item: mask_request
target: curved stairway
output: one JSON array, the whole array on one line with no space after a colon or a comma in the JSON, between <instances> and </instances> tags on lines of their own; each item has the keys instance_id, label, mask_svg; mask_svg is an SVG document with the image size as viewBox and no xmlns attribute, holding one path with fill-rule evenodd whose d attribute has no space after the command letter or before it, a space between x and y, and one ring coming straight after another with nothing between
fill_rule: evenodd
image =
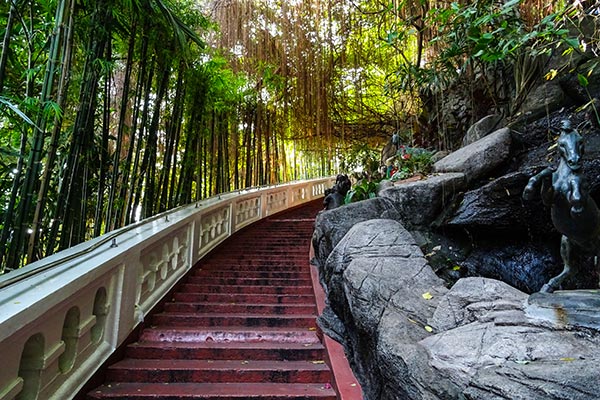
<instances>
[{"instance_id":1,"label":"curved stairway","mask_svg":"<svg viewBox=\"0 0 600 400\"><path fill-rule=\"evenodd\" d=\"M151 316L137 341L126 348L125 358L108 367L104 384L88 393L87 399L271 399L336 399L331 373L325 361L326 354L315 325L316 307L309 266L309 249L315 214L323 207L320 200L297 209L274 216L253 225L235 235L208 255L191 271L158 313Z\"/></svg>"}]
</instances>

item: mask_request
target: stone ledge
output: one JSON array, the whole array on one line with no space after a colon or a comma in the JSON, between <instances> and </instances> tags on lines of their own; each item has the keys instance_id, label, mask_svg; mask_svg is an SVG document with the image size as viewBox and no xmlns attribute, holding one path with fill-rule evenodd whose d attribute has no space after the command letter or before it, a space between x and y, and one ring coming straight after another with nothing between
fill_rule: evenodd
<instances>
[{"instance_id":1,"label":"stone ledge","mask_svg":"<svg viewBox=\"0 0 600 400\"><path fill-rule=\"evenodd\" d=\"M529 317L547 321L557 328L566 328L570 326L574 326L585 327L600 330L600 290L570 290L568 291L556 291L553 293L534 293L529 297L526 312Z\"/></svg>"}]
</instances>

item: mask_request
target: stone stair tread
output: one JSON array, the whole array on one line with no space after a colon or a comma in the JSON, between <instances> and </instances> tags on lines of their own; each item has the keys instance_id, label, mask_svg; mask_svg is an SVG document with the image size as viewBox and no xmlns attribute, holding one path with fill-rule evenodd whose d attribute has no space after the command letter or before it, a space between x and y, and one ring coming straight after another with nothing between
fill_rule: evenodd
<instances>
[{"instance_id":1,"label":"stone stair tread","mask_svg":"<svg viewBox=\"0 0 600 400\"><path fill-rule=\"evenodd\" d=\"M304 303L290 303L286 304L270 303L258 303L212 302L184 302L174 301L176 302L166 303L164 307L165 312L193 313L210 311L212 312L232 314L244 312L263 315L285 315L283 314L293 315L306 314L315 312L315 305Z\"/></svg>"},{"instance_id":2,"label":"stone stair tread","mask_svg":"<svg viewBox=\"0 0 600 400\"><path fill-rule=\"evenodd\" d=\"M112 365L109 369L115 369L119 370L128 369L134 370L161 369L205 370L209 369L216 370L261 370L265 371L276 370L280 371L285 370L289 371L302 370L327 371L329 370L322 360L285 361L271 360L193 360L176 359L174 360L166 359L138 359L126 358Z\"/></svg>"},{"instance_id":3,"label":"stone stair tread","mask_svg":"<svg viewBox=\"0 0 600 400\"><path fill-rule=\"evenodd\" d=\"M171 312L158 314L152 317L152 323L157 326L163 326L167 325L173 327L198 325L200 327L204 326L215 327L240 326L251 326L256 328L267 327L316 327L316 314L288 314L268 315L264 314L226 313L188 313Z\"/></svg>"},{"instance_id":4,"label":"stone stair tread","mask_svg":"<svg viewBox=\"0 0 600 400\"><path fill-rule=\"evenodd\" d=\"M199 302L203 301L216 302L226 302L234 299L238 302L271 302L277 304L304 304L308 301L314 301L314 296L310 294L295 295L283 294L270 294L252 293L248 294L230 293L191 292L180 292L174 294L172 297L178 301Z\"/></svg>"},{"instance_id":5,"label":"stone stair tread","mask_svg":"<svg viewBox=\"0 0 600 400\"><path fill-rule=\"evenodd\" d=\"M310 271L304 271L289 272L283 271L265 271L249 270L245 271L225 270L214 271L208 270L202 270L190 275L190 279L209 278L235 278L239 277L252 278L260 278L265 279L269 278L282 279L310 279Z\"/></svg>"},{"instance_id":6,"label":"stone stair tread","mask_svg":"<svg viewBox=\"0 0 600 400\"><path fill-rule=\"evenodd\" d=\"M162 316L183 317L185 318L194 317L199 319L204 318L256 318L279 319L291 319L312 318L316 318L316 315L314 313L294 315L267 315L259 313L245 313L241 312L235 313L195 313L173 312L157 313L156 316Z\"/></svg>"},{"instance_id":7,"label":"stone stair tread","mask_svg":"<svg viewBox=\"0 0 600 400\"><path fill-rule=\"evenodd\" d=\"M210 342L137 342L129 345L126 350L127 357L139 359L155 358L188 359L213 359L244 360L248 359L259 360L284 360L323 359L325 348L320 342L308 343L280 342Z\"/></svg>"},{"instance_id":8,"label":"stone stair tread","mask_svg":"<svg viewBox=\"0 0 600 400\"><path fill-rule=\"evenodd\" d=\"M208 292L210 293L215 292L220 293L224 292L233 293L255 293L274 294L288 294L303 293L307 294L312 293L312 286L306 285L284 285L275 286L253 285L222 285L205 283L207 284L199 284L187 283L182 286L182 292L198 293L199 292Z\"/></svg>"},{"instance_id":9,"label":"stone stair tread","mask_svg":"<svg viewBox=\"0 0 600 400\"><path fill-rule=\"evenodd\" d=\"M309 277L305 278L274 278L240 277L213 277L209 276L205 277L195 276L197 277L190 277L187 282L189 284L208 284L240 286L268 286L272 285L287 286L309 286L311 282Z\"/></svg>"},{"instance_id":10,"label":"stone stair tread","mask_svg":"<svg viewBox=\"0 0 600 400\"><path fill-rule=\"evenodd\" d=\"M142 399L153 399L170 400L191 398L198 399L234 399L238 400L247 399L275 400L286 399L313 399L332 400L336 399L336 395L330 384L313 384L259 383L186 383L113 383L115 384L104 385L90 392L87 397L94 399L115 398Z\"/></svg>"},{"instance_id":11,"label":"stone stair tread","mask_svg":"<svg viewBox=\"0 0 600 400\"><path fill-rule=\"evenodd\" d=\"M239 349L280 350L301 350L309 348L314 349L324 350L323 344L319 341L303 343L293 342L276 342L272 341L252 342L218 342L214 341L198 342L149 342L136 342L129 345L128 348L150 348L155 347L160 348L205 349L216 349L214 348L228 349L232 348Z\"/></svg>"},{"instance_id":12,"label":"stone stair tread","mask_svg":"<svg viewBox=\"0 0 600 400\"><path fill-rule=\"evenodd\" d=\"M331 381L331 375L329 367L325 365L323 360L284 361L276 360L222 360L146 359L142 360L134 359L125 359L111 366L107 372L107 378L113 382L189 382L202 383L221 382L225 383L240 382L256 383L260 382L279 383L323 383Z\"/></svg>"},{"instance_id":13,"label":"stone stair tread","mask_svg":"<svg viewBox=\"0 0 600 400\"><path fill-rule=\"evenodd\" d=\"M253 327L239 326L235 327L212 327L182 326L174 328L170 327L166 328L152 327L143 330L140 341L168 342L202 342L206 341L221 342L233 342L246 341L251 342L316 343L320 342L315 329L305 328L275 327L260 327L260 329Z\"/></svg>"}]
</instances>

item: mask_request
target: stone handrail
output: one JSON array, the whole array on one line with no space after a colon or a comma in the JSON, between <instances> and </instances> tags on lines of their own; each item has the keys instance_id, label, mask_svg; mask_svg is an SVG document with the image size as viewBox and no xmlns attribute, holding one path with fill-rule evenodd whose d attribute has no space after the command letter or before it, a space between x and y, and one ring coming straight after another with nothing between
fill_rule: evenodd
<instances>
[{"instance_id":1,"label":"stone handrail","mask_svg":"<svg viewBox=\"0 0 600 400\"><path fill-rule=\"evenodd\" d=\"M25 399L71 399L96 371L144 319L150 311L173 287L178 280L207 253L238 230L265 217L323 196L325 189L333 185L334 177L224 194L170 212L128 228L123 228L53 255L0 278L0 352L3 364L0 370L0 400Z\"/></svg>"}]
</instances>

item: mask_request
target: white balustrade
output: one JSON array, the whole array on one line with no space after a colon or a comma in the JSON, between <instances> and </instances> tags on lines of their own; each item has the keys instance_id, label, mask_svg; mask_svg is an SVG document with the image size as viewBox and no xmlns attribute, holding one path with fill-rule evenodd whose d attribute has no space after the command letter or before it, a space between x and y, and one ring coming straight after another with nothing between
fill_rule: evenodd
<instances>
[{"instance_id":1,"label":"white balustrade","mask_svg":"<svg viewBox=\"0 0 600 400\"><path fill-rule=\"evenodd\" d=\"M56 254L16 271L0 276L0 351L2 363L0 370L0 400L64 400L72 398L107 359L125 340L187 271L211 250L241 228L275 213L323 197L325 188L333 186L334 178L321 179L228 193L177 209L127 228L123 228Z\"/></svg>"}]
</instances>

